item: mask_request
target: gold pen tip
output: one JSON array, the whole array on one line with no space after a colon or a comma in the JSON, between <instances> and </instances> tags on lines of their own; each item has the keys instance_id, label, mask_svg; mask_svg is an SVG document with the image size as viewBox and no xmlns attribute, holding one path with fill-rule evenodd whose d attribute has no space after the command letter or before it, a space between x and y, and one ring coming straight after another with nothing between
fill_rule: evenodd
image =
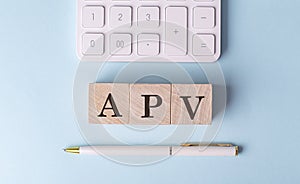
<instances>
[{"instance_id":1,"label":"gold pen tip","mask_svg":"<svg viewBox=\"0 0 300 184\"><path fill-rule=\"evenodd\" d=\"M63 149L64 151L68 153L79 154L80 152L80 148L78 147L69 147L71 148L67 148Z\"/></svg>"}]
</instances>

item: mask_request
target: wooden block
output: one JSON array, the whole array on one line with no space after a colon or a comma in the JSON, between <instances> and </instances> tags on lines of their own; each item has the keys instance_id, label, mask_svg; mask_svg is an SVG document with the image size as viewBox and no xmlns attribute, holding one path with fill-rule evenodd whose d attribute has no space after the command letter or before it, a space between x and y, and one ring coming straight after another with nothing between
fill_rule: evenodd
<instances>
[{"instance_id":1,"label":"wooden block","mask_svg":"<svg viewBox=\"0 0 300 184\"><path fill-rule=\"evenodd\" d=\"M89 122L96 124L127 124L148 125L159 124L163 125L176 124L201 124L206 125L211 124L212 118L212 85L208 84L176 84L172 85L168 84L125 84L103 83L89 84Z\"/></svg>"},{"instance_id":2,"label":"wooden block","mask_svg":"<svg viewBox=\"0 0 300 184\"><path fill-rule=\"evenodd\" d=\"M89 122L96 124L124 124L128 123L129 119L129 84L125 84L103 83L95 83L89 85Z\"/></svg>"},{"instance_id":3,"label":"wooden block","mask_svg":"<svg viewBox=\"0 0 300 184\"><path fill-rule=\"evenodd\" d=\"M130 87L130 124L147 125L152 125L156 124L169 125L170 123L170 110L171 88L171 84L131 84Z\"/></svg>"},{"instance_id":4,"label":"wooden block","mask_svg":"<svg viewBox=\"0 0 300 184\"><path fill-rule=\"evenodd\" d=\"M172 84L171 118L171 124L201 124L206 125L211 124L212 118L212 85L208 84Z\"/></svg>"}]
</instances>

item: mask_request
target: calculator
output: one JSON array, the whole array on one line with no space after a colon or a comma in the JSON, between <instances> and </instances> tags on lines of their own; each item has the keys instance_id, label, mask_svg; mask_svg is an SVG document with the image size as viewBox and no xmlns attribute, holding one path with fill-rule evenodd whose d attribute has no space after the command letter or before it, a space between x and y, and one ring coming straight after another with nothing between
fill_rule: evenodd
<instances>
[{"instance_id":1,"label":"calculator","mask_svg":"<svg viewBox=\"0 0 300 184\"><path fill-rule=\"evenodd\" d=\"M77 53L78 57L81 61L110 62L214 62L218 60L221 54L221 0L78 0L77 9Z\"/></svg>"}]
</instances>

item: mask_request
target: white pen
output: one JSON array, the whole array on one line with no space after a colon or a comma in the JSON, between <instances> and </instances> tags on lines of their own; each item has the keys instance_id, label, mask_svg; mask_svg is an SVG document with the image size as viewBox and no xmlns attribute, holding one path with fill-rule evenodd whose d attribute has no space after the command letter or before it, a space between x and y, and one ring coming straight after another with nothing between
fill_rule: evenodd
<instances>
[{"instance_id":1,"label":"white pen","mask_svg":"<svg viewBox=\"0 0 300 184\"><path fill-rule=\"evenodd\" d=\"M77 154L101 155L114 156L174 156L232 156L238 156L238 147L231 144L213 144L207 145L190 143L186 143L179 146L92 146L72 147L64 149L65 152Z\"/></svg>"}]
</instances>

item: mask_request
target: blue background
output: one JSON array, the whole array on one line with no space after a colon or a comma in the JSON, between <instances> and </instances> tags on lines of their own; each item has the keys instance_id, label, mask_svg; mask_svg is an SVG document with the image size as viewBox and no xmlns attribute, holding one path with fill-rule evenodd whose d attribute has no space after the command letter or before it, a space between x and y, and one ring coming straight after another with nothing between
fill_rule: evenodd
<instances>
[{"instance_id":1,"label":"blue background","mask_svg":"<svg viewBox=\"0 0 300 184\"><path fill-rule=\"evenodd\" d=\"M243 147L242 153L236 158L202 157L197 158L181 157L174 157L158 164L141 167L128 166L117 164L101 157L68 155L61 151L63 147L71 145L81 145L85 143L75 122L72 97L73 80L79 63L75 53L76 5L75 0L50 0L6 1L2 0L0 8L0 104L0 146L0 183L12 184L17 183L128 183L264 183L299 183L300 120L299 105L300 82L299 77L300 59L300 23L300 0L253 0L249 1L239 0L224 0L223 19L223 53L219 62L223 70L228 88L228 103L223 125L215 139L215 142L232 142ZM118 67L117 64L111 64L111 68Z\"/></svg>"}]
</instances>

